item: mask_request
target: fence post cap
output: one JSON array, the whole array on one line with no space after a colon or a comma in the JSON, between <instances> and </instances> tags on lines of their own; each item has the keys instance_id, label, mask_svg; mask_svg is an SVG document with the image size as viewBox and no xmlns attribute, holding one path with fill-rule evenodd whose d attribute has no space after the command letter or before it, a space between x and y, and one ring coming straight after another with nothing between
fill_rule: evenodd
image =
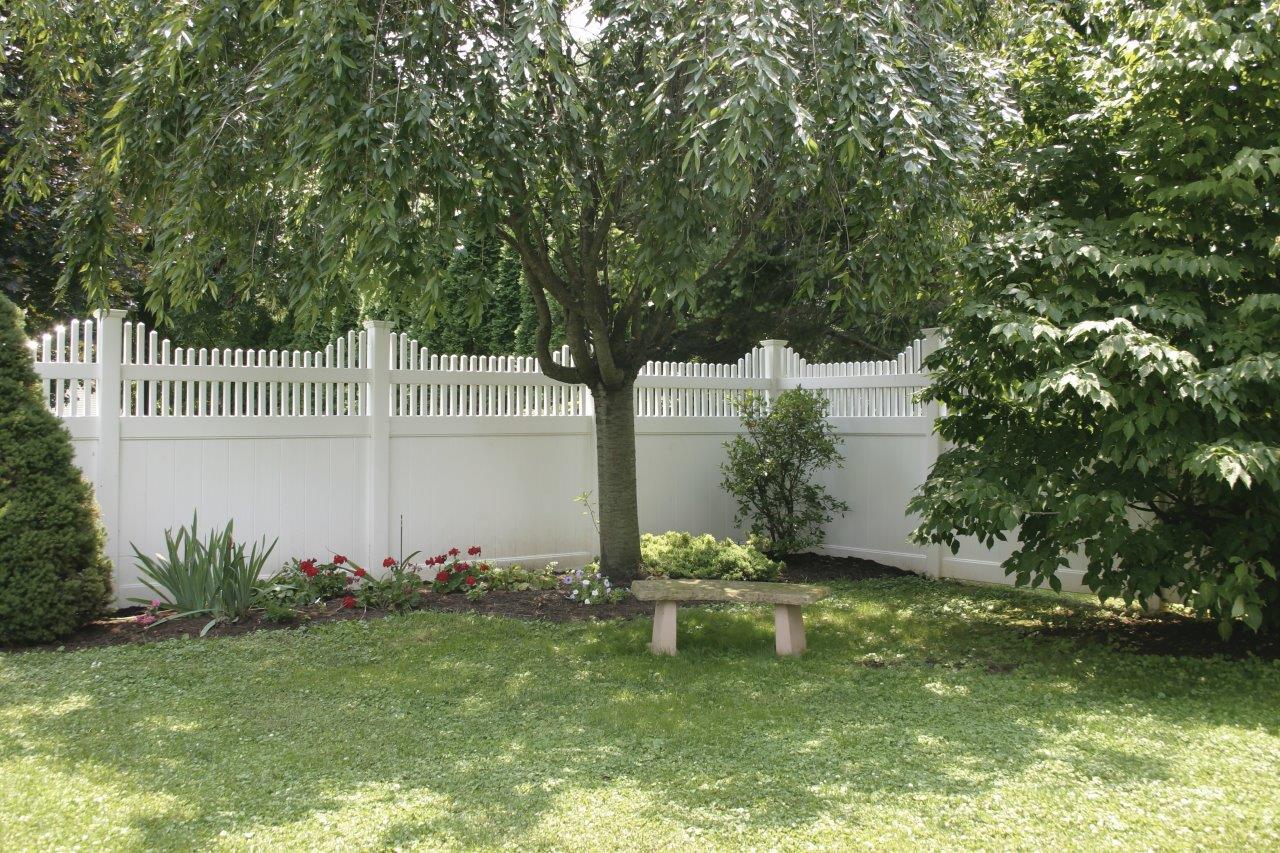
<instances>
[{"instance_id":1,"label":"fence post cap","mask_svg":"<svg viewBox=\"0 0 1280 853\"><path fill-rule=\"evenodd\" d=\"M122 319L127 316L127 310L116 308L110 308L108 309L98 309L95 313L96 317L100 319L110 318L111 319Z\"/></svg>"},{"instance_id":2,"label":"fence post cap","mask_svg":"<svg viewBox=\"0 0 1280 853\"><path fill-rule=\"evenodd\" d=\"M365 320L363 324L366 329L370 328L382 330L389 330L393 325L391 321L385 320L370 320Z\"/></svg>"},{"instance_id":3,"label":"fence post cap","mask_svg":"<svg viewBox=\"0 0 1280 853\"><path fill-rule=\"evenodd\" d=\"M768 347L772 346L783 347L787 346L788 341L783 339L767 339L761 341L760 345L764 347Z\"/></svg>"}]
</instances>

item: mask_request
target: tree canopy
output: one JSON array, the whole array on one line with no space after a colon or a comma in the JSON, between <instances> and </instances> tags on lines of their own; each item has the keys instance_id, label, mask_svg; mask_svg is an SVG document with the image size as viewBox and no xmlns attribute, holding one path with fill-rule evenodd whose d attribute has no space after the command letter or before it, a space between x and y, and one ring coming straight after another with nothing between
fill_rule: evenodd
<instances>
[{"instance_id":1,"label":"tree canopy","mask_svg":"<svg viewBox=\"0 0 1280 853\"><path fill-rule=\"evenodd\" d=\"M935 384L928 394L948 407L939 432L955 446L943 454L912 508L923 514L919 537L955 546L960 534L992 540L1017 527L1018 547L1005 566L1020 582L1059 584L1056 575L1074 550L1088 563L1084 581L1100 595L1139 599L1172 589L1193 606L1220 618L1222 627L1280 625L1280 349L1280 4L1189 0L1140 4L1098 0L1075 7L1056 5L1026 21L1010 41L1015 84L1027 121L1006 140L1006 192L995 205L997 224L968 254L972 288L948 315L948 345L934 356Z\"/></svg>"},{"instance_id":2,"label":"tree canopy","mask_svg":"<svg viewBox=\"0 0 1280 853\"><path fill-rule=\"evenodd\" d=\"M66 6L18 0L4 26L24 52L33 92L19 107L22 126L9 180L38 196L52 152L39 131L69 109L65 93L79 89L84 165L64 214L62 244L71 270L97 294L108 288L114 218L123 200L151 244L146 306L159 318L224 289L274 292L303 323L363 292L437 312L442 302L439 257L465 245L483 253L498 242L517 255L538 323L534 344L544 371L554 379L587 384L596 399L603 565L620 576L638 564L630 387L640 367L679 332L707 283L735 263L768 225L789 216L804 222L788 251L806 259L804 277L840 280L869 294L886 289L929 256L928 224L955 205L956 173L982 142L983 78L948 33L960 8L949 3L622 0L575 5L558 0L402 3L385 0L296 0L208 4L107 2ZM574 364L555 364L549 354L558 325Z\"/></svg>"}]
</instances>

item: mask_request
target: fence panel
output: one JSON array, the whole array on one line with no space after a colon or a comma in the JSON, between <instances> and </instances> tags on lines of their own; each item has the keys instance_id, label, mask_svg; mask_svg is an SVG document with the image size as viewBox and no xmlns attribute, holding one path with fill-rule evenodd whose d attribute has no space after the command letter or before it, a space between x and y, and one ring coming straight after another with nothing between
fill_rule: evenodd
<instances>
[{"instance_id":1,"label":"fence panel","mask_svg":"<svg viewBox=\"0 0 1280 853\"><path fill-rule=\"evenodd\" d=\"M281 538L277 559L338 550L377 566L385 554L478 543L497 559L583 563L595 552L595 532L572 497L596 489L592 396L586 387L552 381L528 355L484 356L436 353L372 320L316 351L179 347L117 311L62 326L30 343L44 398L72 433L78 463L97 490L121 602L140 593L129 544L157 550L165 528L187 522L195 510L210 524L234 517L242 536ZM854 508L828 527L827 551L866 557L930 574L996 579L1000 557L968 544L956 558L905 541L913 522L903 508L938 454L934 408L916 400L930 378L921 365L937 338L917 339L893 360L810 364L783 341L769 340L730 364L649 362L635 379L641 526L652 531L678 528L735 536L734 505L720 486L723 444L738 432L739 407L747 392L771 398L790 387L817 390L828 400L831 420L845 441L845 467L824 475L832 490ZM552 355L556 363L573 364L566 347Z\"/></svg>"}]
</instances>

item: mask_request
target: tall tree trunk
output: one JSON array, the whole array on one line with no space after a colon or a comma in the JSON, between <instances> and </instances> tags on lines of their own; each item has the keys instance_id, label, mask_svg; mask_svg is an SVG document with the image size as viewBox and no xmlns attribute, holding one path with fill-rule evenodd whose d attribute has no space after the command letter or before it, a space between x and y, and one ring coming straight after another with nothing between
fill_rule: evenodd
<instances>
[{"instance_id":1,"label":"tall tree trunk","mask_svg":"<svg viewBox=\"0 0 1280 853\"><path fill-rule=\"evenodd\" d=\"M639 575L640 546L637 499L633 380L628 380L623 387L615 390L597 389L594 395L600 523L600 561L602 572L616 584L628 583Z\"/></svg>"}]
</instances>

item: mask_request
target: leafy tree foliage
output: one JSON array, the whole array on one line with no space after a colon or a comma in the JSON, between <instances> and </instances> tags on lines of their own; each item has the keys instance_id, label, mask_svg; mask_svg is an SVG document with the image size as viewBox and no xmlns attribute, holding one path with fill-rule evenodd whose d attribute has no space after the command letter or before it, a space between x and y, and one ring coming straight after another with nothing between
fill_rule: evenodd
<instances>
[{"instance_id":1,"label":"leafy tree foliage","mask_svg":"<svg viewBox=\"0 0 1280 853\"><path fill-rule=\"evenodd\" d=\"M15 181L6 184L5 202L0 208L0 293L23 308L26 331L31 335L43 332L70 315L83 316L87 308L86 294L76 287L69 290L57 287L62 269L56 249L60 226L59 204L70 194L80 162L75 142L76 108L83 98L73 91L67 96L67 114L61 121L39 129L43 137L41 147L48 151L40 187L34 190ZM7 43L0 37L0 168L21 154L21 138L37 131L22 121L20 106L32 93L28 75L24 73L24 52L21 42ZM117 246L117 258L110 268L110 298L116 302L138 289L139 279L134 266L136 245L118 228L112 240Z\"/></svg>"},{"instance_id":2,"label":"leafy tree foliage","mask_svg":"<svg viewBox=\"0 0 1280 853\"><path fill-rule=\"evenodd\" d=\"M748 394L740 412L744 432L725 444L727 460L722 466L723 486L738 503L737 525L749 524L751 533L766 552L774 556L799 553L824 541L823 527L838 513L848 512L848 505L830 494L812 479L817 472L844 463L839 447L842 440L826 417L828 403L822 393L795 388L782 393L771 403L761 395Z\"/></svg>"},{"instance_id":3,"label":"leafy tree foliage","mask_svg":"<svg viewBox=\"0 0 1280 853\"><path fill-rule=\"evenodd\" d=\"M62 224L68 263L95 293L106 287L114 199L127 200L152 245L146 307L160 318L221 292L271 293L304 324L367 298L418 306L425 317L444 297L438 258L465 245L502 241L518 259L536 320L535 350L548 376L592 388L597 424L602 568L616 579L632 576L641 561L636 508L632 385L644 362L663 350L691 315L707 282L726 271L768 225L801 210L807 224L794 251L849 286L890 287L896 270L917 262L913 212L948 206L957 170L979 143L977 76L947 36L954 5L766 0L613 0L574 5L558 0L451 0L423 5L366 0L279 0L193 5L186 2L62 4L17 0L5 26L27 43L34 93L19 110L28 132L10 178L37 193L52 154L34 130L67 111L66 92L88 91L82 140L90 154ZM558 326L575 364L558 366L549 358Z\"/></svg>"},{"instance_id":4,"label":"leafy tree foliage","mask_svg":"<svg viewBox=\"0 0 1280 853\"><path fill-rule=\"evenodd\" d=\"M532 300L522 281L519 258L499 240L483 243L468 241L449 259L442 259L443 274L440 285L441 299L429 305L427 315L402 301L384 304L377 294L365 310L369 314L385 317L435 352L473 354L508 354L533 355L537 320Z\"/></svg>"},{"instance_id":5,"label":"leafy tree foliage","mask_svg":"<svg viewBox=\"0 0 1280 853\"><path fill-rule=\"evenodd\" d=\"M846 303L847 292L834 276L818 282L806 277L798 260L788 255L789 242L773 238L762 248L747 254L734 269L704 285L696 308L673 336L661 359L732 362L766 338L783 338L813 362L893 358L925 327L937 325L939 311L949 300L955 272L940 262L923 282L904 279L899 290L879 301L863 300Z\"/></svg>"},{"instance_id":6,"label":"leafy tree foliage","mask_svg":"<svg viewBox=\"0 0 1280 853\"><path fill-rule=\"evenodd\" d=\"M34 372L19 312L10 300L0 294L0 644L46 642L68 634L101 612L109 597L111 566L103 552L103 539L91 490L73 462L70 437L41 399L41 387Z\"/></svg>"},{"instance_id":7,"label":"leafy tree foliage","mask_svg":"<svg viewBox=\"0 0 1280 853\"><path fill-rule=\"evenodd\" d=\"M1037 15L1011 42L1026 126L1009 140L1009 220L971 255L974 292L949 315L949 343L932 360L937 380L929 395L948 406L939 431L951 442L912 507L924 515L918 536L955 547L960 534L991 540L1018 526L1018 546L1005 568L1021 583L1058 583L1056 573L1075 550L1087 561L1086 584L1100 595L1138 599L1174 589L1192 606L1219 618L1224 635L1238 622L1257 630L1280 620L1280 302L1280 4L1189 0L1142 4L1098 0Z\"/></svg>"}]
</instances>

